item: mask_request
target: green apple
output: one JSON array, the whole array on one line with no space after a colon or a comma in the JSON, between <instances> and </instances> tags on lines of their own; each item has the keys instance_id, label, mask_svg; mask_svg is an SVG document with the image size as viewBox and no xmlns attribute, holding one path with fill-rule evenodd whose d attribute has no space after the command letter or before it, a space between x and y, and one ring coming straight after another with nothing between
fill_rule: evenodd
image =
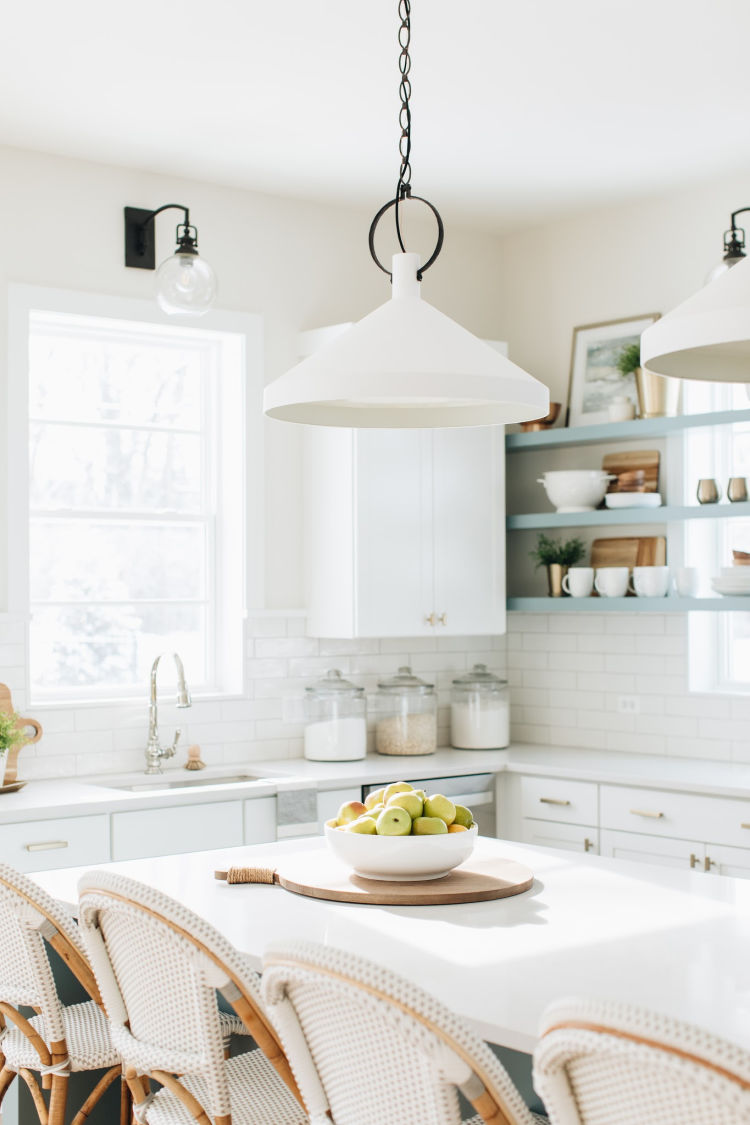
<instances>
[{"instance_id":1,"label":"green apple","mask_svg":"<svg viewBox=\"0 0 750 1125\"><path fill-rule=\"evenodd\" d=\"M405 782L396 782L386 787L383 797L383 803L387 806L390 798L400 792L410 792L414 789L411 785Z\"/></svg>"},{"instance_id":2,"label":"green apple","mask_svg":"<svg viewBox=\"0 0 750 1125\"><path fill-rule=\"evenodd\" d=\"M420 789L413 790L420 798L423 802L426 800L426 793L424 790Z\"/></svg>"},{"instance_id":3,"label":"green apple","mask_svg":"<svg viewBox=\"0 0 750 1125\"><path fill-rule=\"evenodd\" d=\"M402 807L408 812L412 820L423 815L423 801L415 792L404 792L396 794L389 799L386 807Z\"/></svg>"},{"instance_id":4,"label":"green apple","mask_svg":"<svg viewBox=\"0 0 750 1125\"><path fill-rule=\"evenodd\" d=\"M471 827L473 823L473 816L471 810L463 806L457 804L455 807L455 816L454 823L466 827L467 829Z\"/></svg>"},{"instance_id":5,"label":"green apple","mask_svg":"<svg viewBox=\"0 0 750 1125\"><path fill-rule=\"evenodd\" d=\"M398 806L388 806L380 814L376 823L377 833L386 836L403 836L411 833L412 825L412 819L406 810Z\"/></svg>"},{"instance_id":6,"label":"green apple","mask_svg":"<svg viewBox=\"0 0 750 1125\"><path fill-rule=\"evenodd\" d=\"M368 809L366 815L372 816L376 819L386 806L382 802L375 805Z\"/></svg>"},{"instance_id":7,"label":"green apple","mask_svg":"<svg viewBox=\"0 0 750 1125\"><path fill-rule=\"evenodd\" d=\"M434 816L422 816L417 818L413 822L413 833L418 835L439 834L445 834L449 831L446 823L442 818Z\"/></svg>"},{"instance_id":8,"label":"green apple","mask_svg":"<svg viewBox=\"0 0 750 1125\"><path fill-rule=\"evenodd\" d=\"M349 832L367 834L375 834L377 830L376 827L376 822L370 815L363 815L353 821L349 822L346 826L346 830Z\"/></svg>"},{"instance_id":9,"label":"green apple","mask_svg":"<svg viewBox=\"0 0 750 1125\"><path fill-rule=\"evenodd\" d=\"M361 816L367 811L365 805L360 801L353 800L342 804L338 812L337 818L340 825L345 825L355 820Z\"/></svg>"},{"instance_id":10,"label":"green apple","mask_svg":"<svg viewBox=\"0 0 750 1125\"><path fill-rule=\"evenodd\" d=\"M448 826L456 819L456 807L448 798L440 794L436 794L427 798L424 803L424 815L427 817L440 817Z\"/></svg>"},{"instance_id":11,"label":"green apple","mask_svg":"<svg viewBox=\"0 0 750 1125\"><path fill-rule=\"evenodd\" d=\"M385 788L381 788L368 794L364 802L367 809L370 810L375 806L379 804L384 804L383 797L384 796Z\"/></svg>"}]
</instances>

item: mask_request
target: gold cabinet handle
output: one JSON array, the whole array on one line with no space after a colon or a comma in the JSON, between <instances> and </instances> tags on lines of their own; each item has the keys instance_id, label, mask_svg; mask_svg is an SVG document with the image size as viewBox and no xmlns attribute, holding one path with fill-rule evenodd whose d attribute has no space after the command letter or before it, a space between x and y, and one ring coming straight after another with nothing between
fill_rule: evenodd
<instances>
[{"instance_id":1,"label":"gold cabinet handle","mask_svg":"<svg viewBox=\"0 0 750 1125\"><path fill-rule=\"evenodd\" d=\"M424 622L429 625L434 627L436 623L436 617L434 612L429 615L425 615Z\"/></svg>"},{"instance_id":2,"label":"gold cabinet handle","mask_svg":"<svg viewBox=\"0 0 750 1125\"><path fill-rule=\"evenodd\" d=\"M750 823L741 823L740 826L743 829L750 829Z\"/></svg>"},{"instance_id":3,"label":"gold cabinet handle","mask_svg":"<svg viewBox=\"0 0 750 1125\"><path fill-rule=\"evenodd\" d=\"M690 855L690 861L689 859L691 869L693 869L699 865L699 860L697 856L692 853Z\"/></svg>"},{"instance_id":4,"label":"gold cabinet handle","mask_svg":"<svg viewBox=\"0 0 750 1125\"><path fill-rule=\"evenodd\" d=\"M584 851L587 853L596 846L595 845L594 842L588 838L584 838Z\"/></svg>"},{"instance_id":5,"label":"gold cabinet handle","mask_svg":"<svg viewBox=\"0 0 750 1125\"><path fill-rule=\"evenodd\" d=\"M570 800L541 797L538 802L553 805L564 806L568 806L571 804Z\"/></svg>"},{"instance_id":6,"label":"gold cabinet handle","mask_svg":"<svg viewBox=\"0 0 750 1125\"><path fill-rule=\"evenodd\" d=\"M664 817L664 812L656 811L633 809L629 809L631 814L648 818L658 819Z\"/></svg>"},{"instance_id":7,"label":"gold cabinet handle","mask_svg":"<svg viewBox=\"0 0 750 1125\"><path fill-rule=\"evenodd\" d=\"M443 612L438 618L438 623L444 626L447 626L447 613Z\"/></svg>"},{"instance_id":8,"label":"gold cabinet handle","mask_svg":"<svg viewBox=\"0 0 750 1125\"><path fill-rule=\"evenodd\" d=\"M707 855L704 860L704 871L709 872L712 866L717 866L715 861L714 861Z\"/></svg>"},{"instance_id":9,"label":"gold cabinet handle","mask_svg":"<svg viewBox=\"0 0 750 1125\"><path fill-rule=\"evenodd\" d=\"M49 841L28 844L24 845L25 849L29 852L37 852L49 850L63 849L69 846L68 842L63 840L53 840Z\"/></svg>"}]
</instances>

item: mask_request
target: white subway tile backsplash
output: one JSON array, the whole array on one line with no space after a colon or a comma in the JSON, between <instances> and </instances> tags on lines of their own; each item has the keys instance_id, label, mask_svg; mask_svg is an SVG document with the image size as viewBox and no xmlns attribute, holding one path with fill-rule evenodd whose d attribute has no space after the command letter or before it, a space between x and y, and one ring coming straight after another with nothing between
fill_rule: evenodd
<instances>
[{"instance_id":1,"label":"white subway tile backsplash","mask_svg":"<svg viewBox=\"0 0 750 1125\"><path fill-rule=\"evenodd\" d=\"M319 641L313 638L303 637L285 638L256 638L254 644L255 656L259 658L276 658L313 657L319 654Z\"/></svg>"}]
</instances>

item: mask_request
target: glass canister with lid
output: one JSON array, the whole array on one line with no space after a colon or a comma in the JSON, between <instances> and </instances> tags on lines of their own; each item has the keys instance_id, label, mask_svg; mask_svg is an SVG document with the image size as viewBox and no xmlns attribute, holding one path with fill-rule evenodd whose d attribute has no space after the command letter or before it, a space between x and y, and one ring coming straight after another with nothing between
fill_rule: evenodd
<instances>
[{"instance_id":1,"label":"glass canister with lid","mask_svg":"<svg viewBox=\"0 0 750 1125\"><path fill-rule=\"evenodd\" d=\"M437 745L437 698L433 686L413 674L409 666L401 666L395 675L379 682L375 702L377 715L375 729L375 747L377 752L384 755L416 756L435 753Z\"/></svg>"},{"instance_id":2,"label":"glass canister with lid","mask_svg":"<svg viewBox=\"0 0 750 1125\"><path fill-rule=\"evenodd\" d=\"M454 679L451 700L451 746L461 749L497 749L507 747L510 741L509 718L509 693L507 681L501 679L490 672L485 664L478 663L468 672Z\"/></svg>"},{"instance_id":3,"label":"glass canister with lid","mask_svg":"<svg viewBox=\"0 0 750 1125\"><path fill-rule=\"evenodd\" d=\"M339 670L333 669L305 689L305 714L307 723L304 734L304 755L306 759L317 761L347 761L363 759L366 754L367 735L366 722L366 702L364 690L343 678Z\"/></svg>"}]
</instances>

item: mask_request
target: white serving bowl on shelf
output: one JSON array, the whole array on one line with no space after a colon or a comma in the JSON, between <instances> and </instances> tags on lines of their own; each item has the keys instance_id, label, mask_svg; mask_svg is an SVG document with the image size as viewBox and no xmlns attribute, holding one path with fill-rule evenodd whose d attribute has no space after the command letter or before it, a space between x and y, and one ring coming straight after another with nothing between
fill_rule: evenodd
<instances>
[{"instance_id":1,"label":"white serving bowl on shelf","mask_svg":"<svg viewBox=\"0 0 750 1125\"><path fill-rule=\"evenodd\" d=\"M617 479L614 475L598 470L563 470L547 471L537 482L543 485L550 501L558 512L565 513L590 511L595 509L601 502L611 481Z\"/></svg>"},{"instance_id":2,"label":"white serving bowl on shelf","mask_svg":"<svg viewBox=\"0 0 750 1125\"><path fill-rule=\"evenodd\" d=\"M656 508L661 506L662 500L660 493L654 492L647 493L633 492L615 492L606 494L604 498L606 507L612 510L634 508Z\"/></svg>"},{"instance_id":3,"label":"white serving bowl on shelf","mask_svg":"<svg viewBox=\"0 0 750 1125\"><path fill-rule=\"evenodd\" d=\"M348 832L326 825L324 831L328 846L335 856L358 875L365 878L389 881L422 881L441 878L465 861L472 853L478 832L476 825L464 832L430 835L388 836Z\"/></svg>"}]
</instances>

